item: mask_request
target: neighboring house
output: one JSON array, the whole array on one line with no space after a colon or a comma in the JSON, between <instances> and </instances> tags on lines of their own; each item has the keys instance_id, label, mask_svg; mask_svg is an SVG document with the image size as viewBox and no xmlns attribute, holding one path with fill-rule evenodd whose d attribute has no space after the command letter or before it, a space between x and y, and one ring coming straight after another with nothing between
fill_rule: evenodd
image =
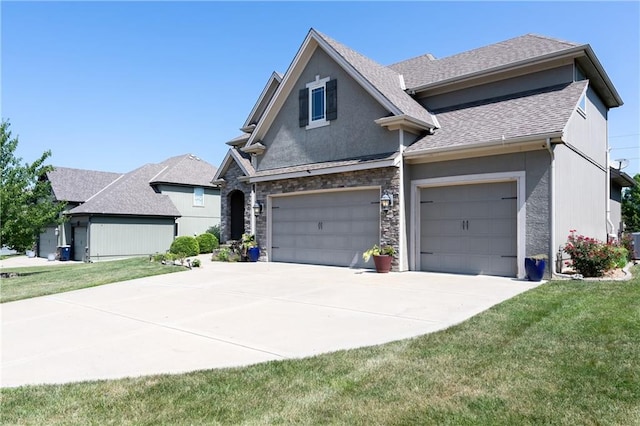
<instances>
[{"instance_id":1,"label":"neighboring house","mask_svg":"<svg viewBox=\"0 0 640 426\"><path fill-rule=\"evenodd\" d=\"M611 166L610 169L610 213L609 217L611 222L610 225L612 228L612 235L618 238L624 230L624 225L622 215L622 198L623 188L634 187L636 186L636 182L631 176L624 172Z\"/></svg>"},{"instance_id":2,"label":"neighboring house","mask_svg":"<svg viewBox=\"0 0 640 426\"><path fill-rule=\"evenodd\" d=\"M39 256L46 257L62 245L70 245L72 259L92 261L120 257L145 255L167 251L175 236L201 234L220 222L220 207L219 188L210 182L216 171L216 167L192 155L188 154L170 158L158 164L147 164L128 173L122 174L57 167L47 175L56 200L68 202L68 207L65 213L69 220L61 227L49 227L39 237Z\"/></svg>"},{"instance_id":3,"label":"neighboring house","mask_svg":"<svg viewBox=\"0 0 640 426\"><path fill-rule=\"evenodd\" d=\"M214 177L221 185L223 239L236 238L243 232L255 232L264 260L363 267L361 253L375 243L390 244L398 250L394 270L437 271L524 277L524 257L544 253L553 259L571 229L602 240L615 231L607 222L609 171L607 160L607 112L623 102L590 46L531 34L441 59L428 54L385 67L311 28L285 75L273 74L242 128L243 134L228 143L231 147ZM381 199L392 201L389 210L381 208ZM253 215L254 204L260 214Z\"/></svg>"}]
</instances>

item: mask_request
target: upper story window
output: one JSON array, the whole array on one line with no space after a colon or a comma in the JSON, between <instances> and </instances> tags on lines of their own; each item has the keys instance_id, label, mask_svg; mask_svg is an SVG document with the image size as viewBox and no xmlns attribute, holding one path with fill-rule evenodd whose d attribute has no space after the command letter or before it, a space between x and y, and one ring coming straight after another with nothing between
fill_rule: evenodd
<instances>
[{"instance_id":1,"label":"upper story window","mask_svg":"<svg viewBox=\"0 0 640 426\"><path fill-rule=\"evenodd\" d=\"M199 187L195 187L197 188L194 188L193 197L193 205L196 206L204 206L204 188Z\"/></svg>"},{"instance_id":2,"label":"upper story window","mask_svg":"<svg viewBox=\"0 0 640 426\"><path fill-rule=\"evenodd\" d=\"M586 94L583 94L580 99L578 105L578 111L584 116L586 116Z\"/></svg>"},{"instance_id":3,"label":"upper story window","mask_svg":"<svg viewBox=\"0 0 640 426\"><path fill-rule=\"evenodd\" d=\"M329 125L331 120L337 119L337 80L332 80L328 77L322 79L317 75L314 81L306 84L306 88L299 91L299 126L308 129Z\"/></svg>"}]
</instances>

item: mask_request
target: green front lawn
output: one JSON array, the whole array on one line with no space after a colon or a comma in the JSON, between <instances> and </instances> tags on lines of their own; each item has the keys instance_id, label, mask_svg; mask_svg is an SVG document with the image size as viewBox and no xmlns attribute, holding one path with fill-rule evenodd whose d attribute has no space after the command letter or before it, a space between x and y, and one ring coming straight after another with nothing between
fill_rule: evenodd
<instances>
[{"instance_id":1,"label":"green front lawn","mask_svg":"<svg viewBox=\"0 0 640 426\"><path fill-rule=\"evenodd\" d=\"M305 359L271 362L248 367L110 381L2 389L2 424L133 424L137 425L176 424L353 424L515 425L528 424L553 425L640 425L640 278L640 268L635 267L636 278L626 282L550 282L501 304L459 325L441 332L379 346L339 352Z\"/></svg>"},{"instance_id":2,"label":"green front lawn","mask_svg":"<svg viewBox=\"0 0 640 426\"><path fill-rule=\"evenodd\" d=\"M122 281L185 270L185 268L162 265L158 263L149 262L148 258L132 258L128 259L93 263L73 264L62 266L47 266L16 268L2 268L2 272L7 273L16 272L18 276L0 280L0 303L30 298Z\"/></svg>"}]
</instances>

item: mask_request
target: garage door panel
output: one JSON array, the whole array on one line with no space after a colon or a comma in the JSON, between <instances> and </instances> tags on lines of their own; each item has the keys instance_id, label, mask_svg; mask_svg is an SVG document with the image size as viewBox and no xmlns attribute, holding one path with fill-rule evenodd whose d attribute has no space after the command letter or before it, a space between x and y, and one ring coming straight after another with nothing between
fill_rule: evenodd
<instances>
[{"instance_id":1,"label":"garage door panel","mask_svg":"<svg viewBox=\"0 0 640 426\"><path fill-rule=\"evenodd\" d=\"M274 198L272 202L272 236L271 259L275 261L343 266L357 266L366 267L361 257L364 250L379 242L380 223L379 214L379 202L380 192L376 189L317 193Z\"/></svg>"},{"instance_id":2,"label":"garage door panel","mask_svg":"<svg viewBox=\"0 0 640 426\"><path fill-rule=\"evenodd\" d=\"M421 190L420 221L420 250L421 270L515 276L517 272L516 257L517 249L517 185L514 181L495 183L469 184L444 187L425 188Z\"/></svg>"}]
</instances>

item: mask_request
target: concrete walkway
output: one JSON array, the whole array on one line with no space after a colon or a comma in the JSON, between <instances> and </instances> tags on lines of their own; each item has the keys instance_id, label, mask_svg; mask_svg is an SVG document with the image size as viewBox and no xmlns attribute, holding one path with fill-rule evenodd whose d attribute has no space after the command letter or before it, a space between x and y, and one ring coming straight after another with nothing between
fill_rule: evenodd
<instances>
[{"instance_id":1,"label":"concrete walkway","mask_svg":"<svg viewBox=\"0 0 640 426\"><path fill-rule=\"evenodd\" d=\"M277 263L215 263L205 260L202 268L179 273L146 278L0 305L2 320L2 337L0 384L5 387L42 383L55 383L167 373L245 365L272 360L303 357L343 349L379 344L429 333L455 324L539 284L506 278L413 272L382 274L355 269Z\"/></svg>"}]
</instances>

